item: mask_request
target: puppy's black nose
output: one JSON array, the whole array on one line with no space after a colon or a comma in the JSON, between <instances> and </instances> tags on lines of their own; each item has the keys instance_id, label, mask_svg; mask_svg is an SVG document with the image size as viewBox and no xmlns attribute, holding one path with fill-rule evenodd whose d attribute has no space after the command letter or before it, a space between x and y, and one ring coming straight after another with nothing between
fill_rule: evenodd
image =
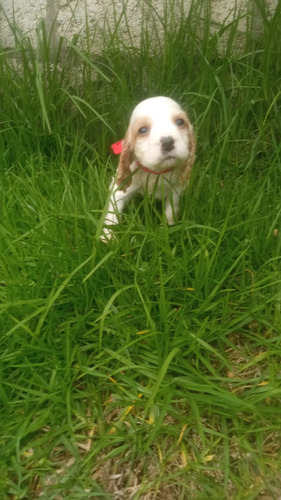
<instances>
[{"instance_id":1,"label":"puppy's black nose","mask_svg":"<svg viewBox=\"0 0 281 500\"><path fill-rule=\"evenodd\" d=\"M167 152L171 151L174 147L174 141L173 137L169 136L165 137L162 137L160 141L161 143L161 147L162 151Z\"/></svg>"}]
</instances>

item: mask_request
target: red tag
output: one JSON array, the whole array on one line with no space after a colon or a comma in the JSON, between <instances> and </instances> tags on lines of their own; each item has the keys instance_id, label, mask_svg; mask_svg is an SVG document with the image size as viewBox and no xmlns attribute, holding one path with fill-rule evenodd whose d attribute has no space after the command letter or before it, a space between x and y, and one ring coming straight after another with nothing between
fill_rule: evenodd
<instances>
[{"instance_id":1,"label":"red tag","mask_svg":"<svg viewBox=\"0 0 281 500\"><path fill-rule=\"evenodd\" d=\"M117 155L121 153L122 152L124 140L121 140L111 145L111 149L112 148L114 154Z\"/></svg>"}]
</instances>

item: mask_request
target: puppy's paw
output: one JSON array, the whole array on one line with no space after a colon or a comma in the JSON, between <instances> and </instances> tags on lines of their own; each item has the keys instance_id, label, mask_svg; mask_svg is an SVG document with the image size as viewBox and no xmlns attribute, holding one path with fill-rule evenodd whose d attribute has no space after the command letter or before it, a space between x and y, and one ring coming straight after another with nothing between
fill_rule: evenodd
<instances>
[{"instance_id":1,"label":"puppy's paw","mask_svg":"<svg viewBox=\"0 0 281 500\"><path fill-rule=\"evenodd\" d=\"M110 229L106 227L103 230L102 234L100 236L100 240L104 243L106 244L111 240L115 238L114 232Z\"/></svg>"}]
</instances>

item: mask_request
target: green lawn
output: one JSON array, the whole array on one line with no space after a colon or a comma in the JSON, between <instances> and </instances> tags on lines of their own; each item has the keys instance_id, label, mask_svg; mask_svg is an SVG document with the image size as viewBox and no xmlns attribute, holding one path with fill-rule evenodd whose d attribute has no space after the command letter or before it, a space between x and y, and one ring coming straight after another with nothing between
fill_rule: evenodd
<instances>
[{"instance_id":1,"label":"green lawn","mask_svg":"<svg viewBox=\"0 0 281 500\"><path fill-rule=\"evenodd\" d=\"M196 1L188 19L173 24L164 19L164 44L152 45L145 29L140 49L134 49L117 30L106 35L101 56L91 56L94 43L90 36L82 49L77 39L65 49L63 40L54 54L43 26L39 29L37 50L15 29L16 50L0 52L0 249L1 415L0 492L3 500L149 499L279 499L281 494L281 149L281 4L272 18L267 18L263 1L257 2L265 25L261 38L250 37L250 21L243 52L232 51L231 44L238 34L237 23L226 24L214 35L211 22L198 22L202 15ZM189 114L197 135L197 157L190 184L181 202L181 220L173 227L167 226L161 207L147 198L131 202L116 231L116 239L105 245L100 239L109 183L119 161L109 153L110 144L123 137L131 110L138 101L154 95L168 95L179 101ZM226 36L230 41L223 52L221 46Z\"/></svg>"}]
</instances>

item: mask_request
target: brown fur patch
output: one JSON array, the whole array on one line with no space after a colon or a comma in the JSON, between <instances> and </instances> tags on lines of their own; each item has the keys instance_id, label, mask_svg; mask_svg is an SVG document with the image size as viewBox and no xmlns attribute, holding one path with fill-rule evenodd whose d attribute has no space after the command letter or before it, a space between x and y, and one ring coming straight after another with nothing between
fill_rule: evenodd
<instances>
[{"instance_id":1,"label":"brown fur patch","mask_svg":"<svg viewBox=\"0 0 281 500\"><path fill-rule=\"evenodd\" d=\"M132 147L130 134L128 130L124 139L123 148L121 153L119 162L117 170L117 177L116 182L119 187L121 184L120 191L121 189L125 192L130 185L132 181L131 179L128 179L131 173L130 166L132 159L132 153L133 149ZM126 179L129 181L126 183Z\"/></svg>"},{"instance_id":2,"label":"brown fur patch","mask_svg":"<svg viewBox=\"0 0 281 500\"><path fill-rule=\"evenodd\" d=\"M187 131L190 127L190 123L188 119L187 114L183 111L182 111L178 113L173 115L172 118L175 124L177 120L182 119L184 121L184 125L177 127L180 129L187 128Z\"/></svg>"},{"instance_id":3,"label":"brown fur patch","mask_svg":"<svg viewBox=\"0 0 281 500\"><path fill-rule=\"evenodd\" d=\"M141 138L142 137L147 137L147 134L148 136L152 125L151 120L149 117L145 116L144 117L138 118L137 118L131 126L132 131L132 135L134 139L134 143L135 142L137 137ZM144 134L138 134L138 131L143 127L147 128L147 132Z\"/></svg>"},{"instance_id":4,"label":"brown fur patch","mask_svg":"<svg viewBox=\"0 0 281 500\"><path fill-rule=\"evenodd\" d=\"M193 164L194 164L195 158L196 145L196 141L194 133L193 128L190 123L186 114L184 112L187 122L188 137L189 143L189 156L187 160L187 163L182 167L181 172L180 182L184 183L185 182L189 179Z\"/></svg>"},{"instance_id":5,"label":"brown fur patch","mask_svg":"<svg viewBox=\"0 0 281 500\"><path fill-rule=\"evenodd\" d=\"M121 184L120 190L126 192L127 188L131 185L132 180L130 177L131 174L130 165L134 159L133 153L135 146L137 136L141 138L142 137L146 138L148 134L151 127L151 121L149 117L142 117L135 120L133 124L129 126L124 140L123 147L120 158L117 171L117 178L116 182L119 187ZM143 127L148 128L148 132L144 134L138 134L138 130ZM128 182L125 181L128 179Z\"/></svg>"}]
</instances>

